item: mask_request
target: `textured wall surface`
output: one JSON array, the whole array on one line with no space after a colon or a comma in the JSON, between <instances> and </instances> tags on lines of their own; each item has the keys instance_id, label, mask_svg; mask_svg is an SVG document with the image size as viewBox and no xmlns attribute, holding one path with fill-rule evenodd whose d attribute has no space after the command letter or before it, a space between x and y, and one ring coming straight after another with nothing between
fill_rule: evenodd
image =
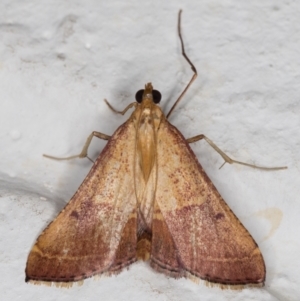
<instances>
[{"instance_id":1,"label":"textured wall surface","mask_svg":"<svg viewBox=\"0 0 300 301\"><path fill-rule=\"evenodd\" d=\"M299 16L300 3L296 1L258 0L249 1L211 0L173 1L168 4L161 1L101 1L97 0L77 1L23 1L9 0L0 3L0 181L0 282L1 300L43 300L219 300L300 300L299 260L300 164L300 104ZM57 214L76 190L91 167L89 160L55 161L42 157L43 153L59 156L67 156L79 153L88 135L94 130L110 134L129 117L116 115L102 102L105 97L115 107L121 109L133 101L135 93L150 81L163 95L162 106L167 112L192 75L190 68L181 55L176 29L179 8L183 9L182 27L187 53L198 69L199 76L169 120L187 137L204 133L230 156L238 160L265 166L288 166L288 170L269 172L228 164L219 170L223 159L203 141L195 143L192 147L204 168L225 200L256 240L264 256L267 269L266 287L259 289L247 289L240 291L226 291L197 284L185 279L175 280L155 272L145 263L137 263L117 276L86 280L82 286L64 289L26 284L24 271L28 253L38 235ZM89 153L95 159L106 142L94 140Z\"/></svg>"}]
</instances>

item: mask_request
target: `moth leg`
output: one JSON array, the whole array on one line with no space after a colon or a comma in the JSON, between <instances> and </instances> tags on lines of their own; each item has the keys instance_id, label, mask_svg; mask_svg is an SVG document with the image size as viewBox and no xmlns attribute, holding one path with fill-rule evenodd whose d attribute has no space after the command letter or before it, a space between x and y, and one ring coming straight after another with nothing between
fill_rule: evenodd
<instances>
[{"instance_id":1,"label":"moth leg","mask_svg":"<svg viewBox=\"0 0 300 301\"><path fill-rule=\"evenodd\" d=\"M191 138L186 139L187 143L192 143L200 140L205 139L208 144L217 152L220 154L225 161L220 167L221 169L225 164L226 163L232 164L234 163L243 165L248 166L254 168L265 170L278 170L287 169L287 167L286 166L282 167L264 167L258 166L251 164L246 163L231 159L228 155L227 155L215 144L208 138L204 135L202 134Z\"/></svg>"},{"instance_id":2,"label":"moth leg","mask_svg":"<svg viewBox=\"0 0 300 301\"><path fill-rule=\"evenodd\" d=\"M68 160L76 158L88 158L91 162L95 163L94 162L91 158L88 157L87 152L90 144L94 136L104 140L109 140L111 136L109 136L100 132L93 131L88 137L82 150L80 154L71 156L69 157L61 158L48 155L44 154L42 155L45 157L56 160Z\"/></svg>"},{"instance_id":3,"label":"moth leg","mask_svg":"<svg viewBox=\"0 0 300 301\"><path fill-rule=\"evenodd\" d=\"M135 102L132 103L127 106L123 111L119 111L112 107L112 106L105 98L104 100L105 102L112 111L118 114L124 115L130 108L135 107L135 108L137 107L137 103Z\"/></svg>"}]
</instances>

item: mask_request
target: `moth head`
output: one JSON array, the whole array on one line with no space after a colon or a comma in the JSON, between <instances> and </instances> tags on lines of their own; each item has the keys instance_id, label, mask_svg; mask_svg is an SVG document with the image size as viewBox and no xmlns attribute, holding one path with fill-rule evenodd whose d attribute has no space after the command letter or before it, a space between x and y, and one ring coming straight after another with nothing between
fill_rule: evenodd
<instances>
[{"instance_id":1,"label":"moth head","mask_svg":"<svg viewBox=\"0 0 300 301\"><path fill-rule=\"evenodd\" d=\"M137 92L135 96L137 102L141 104L144 99L149 99L153 101L156 105L157 104L160 102L161 98L161 93L158 91L153 89L153 87L151 83L147 83L145 86L145 89L142 89Z\"/></svg>"}]
</instances>

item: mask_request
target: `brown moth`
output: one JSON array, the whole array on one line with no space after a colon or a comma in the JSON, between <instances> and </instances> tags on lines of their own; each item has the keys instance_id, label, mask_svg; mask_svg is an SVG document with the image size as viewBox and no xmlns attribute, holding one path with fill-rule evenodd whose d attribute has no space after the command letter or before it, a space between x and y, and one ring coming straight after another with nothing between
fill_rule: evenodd
<instances>
[{"instance_id":1,"label":"brown moth","mask_svg":"<svg viewBox=\"0 0 300 301\"><path fill-rule=\"evenodd\" d=\"M175 278L184 277L200 279L225 287L238 288L245 286L263 286L266 274L263 257L255 241L227 205L199 163L188 143L204 139L229 163L237 163L252 166L229 158L214 143L202 134L186 140L178 129L168 122L167 118L197 75L196 69L185 53L180 30L180 10L178 22L178 30L182 48L182 54L192 67L194 75L166 117L158 105L160 93L152 88L151 82L145 85L145 89L136 93L137 102L131 104L123 111L118 113L124 114L129 108L134 107L134 111L127 121L117 129L111 137L95 131L89 137L80 155L67 158L87 157L87 150L93 136L109 140L106 146L97 159L88 175L68 204L40 235L29 254L26 269L26 280L35 283L54 283L67 286L94 275L119 273L123 269L138 260L149 260L150 264L155 270Z\"/></svg>"}]
</instances>

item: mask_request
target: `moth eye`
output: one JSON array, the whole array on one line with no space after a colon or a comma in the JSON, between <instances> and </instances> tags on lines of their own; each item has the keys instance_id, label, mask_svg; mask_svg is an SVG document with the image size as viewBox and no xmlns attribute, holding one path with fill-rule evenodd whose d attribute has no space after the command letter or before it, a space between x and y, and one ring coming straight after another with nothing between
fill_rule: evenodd
<instances>
[{"instance_id":1,"label":"moth eye","mask_svg":"<svg viewBox=\"0 0 300 301\"><path fill-rule=\"evenodd\" d=\"M135 98L138 103L141 103L143 98L144 89L137 91L137 94L136 92Z\"/></svg>"},{"instance_id":2,"label":"moth eye","mask_svg":"<svg viewBox=\"0 0 300 301\"><path fill-rule=\"evenodd\" d=\"M161 98L161 93L159 91L155 90L152 91L153 97L154 104L155 102L156 104L160 102Z\"/></svg>"},{"instance_id":3,"label":"moth eye","mask_svg":"<svg viewBox=\"0 0 300 301\"><path fill-rule=\"evenodd\" d=\"M160 92L156 90L152 90L153 102L157 104L158 103L160 102L161 98L161 94ZM141 103L143 98L144 90L144 89L137 91L136 95L135 96L136 101L139 103Z\"/></svg>"}]
</instances>

